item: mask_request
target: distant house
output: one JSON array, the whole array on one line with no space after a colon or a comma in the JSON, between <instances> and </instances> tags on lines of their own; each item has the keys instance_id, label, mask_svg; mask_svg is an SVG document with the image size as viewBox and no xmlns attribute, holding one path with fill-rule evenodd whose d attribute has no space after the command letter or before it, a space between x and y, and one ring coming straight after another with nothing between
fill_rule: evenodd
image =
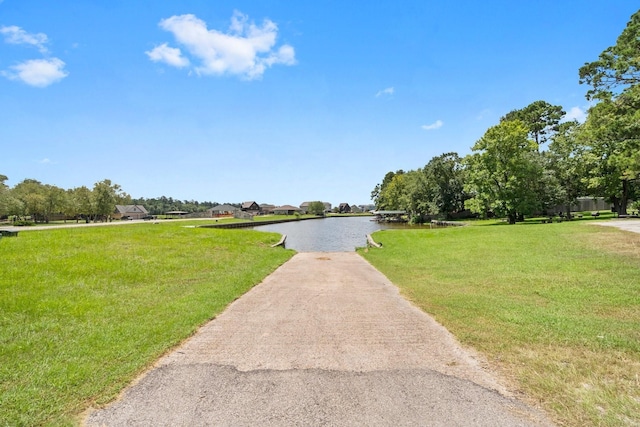
<instances>
[{"instance_id":1,"label":"distant house","mask_svg":"<svg viewBox=\"0 0 640 427\"><path fill-rule=\"evenodd\" d=\"M300 206L300 208L301 212L305 214L309 212L309 207L312 202L303 202Z\"/></svg>"},{"instance_id":2,"label":"distant house","mask_svg":"<svg viewBox=\"0 0 640 427\"><path fill-rule=\"evenodd\" d=\"M120 219L124 218L131 219L141 219L149 214L145 207L141 205L115 205L115 211L113 215L113 219Z\"/></svg>"},{"instance_id":3,"label":"distant house","mask_svg":"<svg viewBox=\"0 0 640 427\"><path fill-rule=\"evenodd\" d=\"M351 211L351 205L350 207L349 203L340 203L338 209L339 213L350 213Z\"/></svg>"},{"instance_id":4,"label":"distant house","mask_svg":"<svg viewBox=\"0 0 640 427\"><path fill-rule=\"evenodd\" d=\"M309 207L312 202L303 202L300 206L301 212L305 214L309 212ZM324 211L325 213L330 212L332 207L330 202L321 202L324 206Z\"/></svg>"},{"instance_id":5,"label":"distant house","mask_svg":"<svg viewBox=\"0 0 640 427\"><path fill-rule=\"evenodd\" d=\"M250 213L255 215L259 213L260 211L260 206L254 201L250 201L242 203L241 208L242 211Z\"/></svg>"},{"instance_id":6,"label":"distant house","mask_svg":"<svg viewBox=\"0 0 640 427\"><path fill-rule=\"evenodd\" d=\"M272 204L260 204L260 214L263 215L272 214L273 212L273 210L276 206Z\"/></svg>"},{"instance_id":7,"label":"distant house","mask_svg":"<svg viewBox=\"0 0 640 427\"><path fill-rule=\"evenodd\" d=\"M360 213L364 211L359 207L356 205L352 205L350 208L352 213Z\"/></svg>"},{"instance_id":8,"label":"distant house","mask_svg":"<svg viewBox=\"0 0 640 427\"><path fill-rule=\"evenodd\" d=\"M284 206L277 207L273 209L273 213L277 215L292 215L296 213L297 212L301 212L301 209L290 205L282 205Z\"/></svg>"},{"instance_id":9,"label":"distant house","mask_svg":"<svg viewBox=\"0 0 640 427\"><path fill-rule=\"evenodd\" d=\"M234 206L229 205L225 204L226 205L219 205L209 209L207 211L210 217L218 217L233 216L237 210L241 210Z\"/></svg>"}]
</instances>

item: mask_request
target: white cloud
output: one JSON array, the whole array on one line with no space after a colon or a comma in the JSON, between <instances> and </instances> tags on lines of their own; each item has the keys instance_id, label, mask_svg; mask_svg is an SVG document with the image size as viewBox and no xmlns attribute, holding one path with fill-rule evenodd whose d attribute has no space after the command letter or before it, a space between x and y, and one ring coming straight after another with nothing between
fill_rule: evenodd
<instances>
[{"instance_id":1,"label":"white cloud","mask_svg":"<svg viewBox=\"0 0 640 427\"><path fill-rule=\"evenodd\" d=\"M18 80L35 87L46 87L65 78L69 74L64 69L65 63L57 58L46 59L28 60L9 68L14 71L4 71L0 72L4 76L12 80Z\"/></svg>"},{"instance_id":2,"label":"white cloud","mask_svg":"<svg viewBox=\"0 0 640 427\"><path fill-rule=\"evenodd\" d=\"M250 22L248 16L236 11L231 18L231 23L227 33L207 28L206 23L192 14L178 15L162 20L158 25L163 29L172 33L176 39L199 65L194 68L199 75L238 75L244 78L253 79L260 78L267 68L277 64L292 65L296 64L294 47L286 44L275 50L278 28L276 24L266 18L260 26ZM152 58L150 52L146 52L152 60L160 60L174 66L184 66L184 61L189 59L184 58L179 50L171 51L174 62L170 63L166 54L171 48L164 44L163 51L165 55L158 59ZM160 53L155 52L158 58Z\"/></svg>"},{"instance_id":3,"label":"white cloud","mask_svg":"<svg viewBox=\"0 0 640 427\"><path fill-rule=\"evenodd\" d=\"M422 129L427 130L433 130L438 129L442 127L444 123L441 120L437 120L437 121L429 125L421 125Z\"/></svg>"},{"instance_id":4,"label":"white cloud","mask_svg":"<svg viewBox=\"0 0 640 427\"><path fill-rule=\"evenodd\" d=\"M3 34L5 38L5 42L11 44L27 44L36 47L42 53L47 53L48 51L45 45L48 41L48 37L43 33L32 34L28 33L19 27L17 26L4 26L0 28L0 34Z\"/></svg>"},{"instance_id":5,"label":"white cloud","mask_svg":"<svg viewBox=\"0 0 640 427\"><path fill-rule=\"evenodd\" d=\"M566 114L563 121L567 121L576 120L581 123L583 123L586 119L586 113L584 109L580 107L576 106L570 109Z\"/></svg>"},{"instance_id":6,"label":"white cloud","mask_svg":"<svg viewBox=\"0 0 640 427\"><path fill-rule=\"evenodd\" d=\"M189 60L182 56L180 49L176 48L172 48L167 45L167 42L161 45L156 47L150 51L145 52L152 61L157 62L163 62L169 65L181 68L189 65Z\"/></svg>"},{"instance_id":7,"label":"white cloud","mask_svg":"<svg viewBox=\"0 0 640 427\"><path fill-rule=\"evenodd\" d=\"M383 95L393 95L395 91L393 86L388 88L384 89L377 92L376 97L379 97Z\"/></svg>"},{"instance_id":8,"label":"white cloud","mask_svg":"<svg viewBox=\"0 0 640 427\"><path fill-rule=\"evenodd\" d=\"M43 164L48 164L52 163L50 159L48 158L44 158L40 160L39 159L38 163Z\"/></svg>"}]
</instances>

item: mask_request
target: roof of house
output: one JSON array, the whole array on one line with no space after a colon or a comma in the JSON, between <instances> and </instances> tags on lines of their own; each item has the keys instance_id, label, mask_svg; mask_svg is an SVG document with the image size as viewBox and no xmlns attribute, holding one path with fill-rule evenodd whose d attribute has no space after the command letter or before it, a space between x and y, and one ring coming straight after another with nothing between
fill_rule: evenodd
<instances>
[{"instance_id":1,"label":"roof of house","mask_svg":"<svg viewBox=\"0 0 640 427\"><path fill-rule=\"evenodd\" d=\"M222 205L219 205L209 209L211 211L236 211L240 208L226 204Z\"/></svg>"},{"instance_id":2,"label":"roof of house","mask_svg":"<svg viewBox=\"0 0 640 427\"><path fill-rule=\"evenodd\" d=\"M127 214L138 213L147 214L148 212L144 206L140 205L116 205L116 209L119 213L123 214Z\"/></svg>"},{"instance_id":3,"label":"roof of house","mask_svg":"<svg viewBox=\"0 0 640 427\"><path fill-rule=\"evenodd\" d=\"M260 206L254 201L247 201L242 203L242 208L245 209L249 208L254 204L258 206Z\"/></svg>"},{"instance_id":4,"label":"roof of house","mask_svg":"<svg viewBox=\"0 0 640 427\"><path fill-rule=\"evenodd\" d=\"M290 205L282 205L284 206L280 206L273 209L276 210L294 210L298 211L301 209Z\"/></svg>"}]
</instances>

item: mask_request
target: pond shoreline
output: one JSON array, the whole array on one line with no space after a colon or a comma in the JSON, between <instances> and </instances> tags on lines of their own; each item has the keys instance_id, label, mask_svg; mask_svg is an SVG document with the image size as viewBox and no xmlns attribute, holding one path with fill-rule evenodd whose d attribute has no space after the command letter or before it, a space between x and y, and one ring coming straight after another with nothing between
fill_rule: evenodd
<instances>
[{"instance_id":1,"label":"pond shoreline","mask_svg":"<svg viewBox=\"0 0 640 427\"><path fill-rule=\"evenodd\" d=\"M210 224L196 226L199 228L220 228L224 229L243 228L248 228L266 225L298 221L322 219L326 217L319 217L298 218L284 219L261 221L254 221L242 222L230 223Z\"/></svg>"}]
</instances>

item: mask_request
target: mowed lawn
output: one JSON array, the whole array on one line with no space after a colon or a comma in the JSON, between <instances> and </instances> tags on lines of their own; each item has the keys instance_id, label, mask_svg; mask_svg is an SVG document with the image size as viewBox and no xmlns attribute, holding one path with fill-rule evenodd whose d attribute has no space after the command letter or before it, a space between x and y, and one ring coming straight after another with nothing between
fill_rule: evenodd
<instances>
[{"instance_id":1,"label":"mowed lawn","mask_svg":"<svg viewBox=\"0 0 640 427\"><path fill-rule=\"evenodd\" d=\"M202 324L213 317L292 256L294 252L269 246L279 240L280 235L247 230L228 230L187 228L188 222L161 222L115 226L21 231L18 237L0 239L0 425L72 425L78 422L80 414L89 406L103 404L116 396L121 389L162 354L189 336Z\"/></svg>"},{"instance_id":2,"label":"mowed lawn","mask_svg":"<svg viewBox=\"0 0 640 427\"><path fill-rule=\"evenodd\" d=\"M640 235L581 222L567 222L558 224L486 225L437 229L380 231L374 234L375 240L383 243L383 249L360 250L361 254L401 288L404 295L443 324L464 344L480 351L512 384L546 409L552 418L564 425L640 425Z\"/></svg>"}]
</instances>

